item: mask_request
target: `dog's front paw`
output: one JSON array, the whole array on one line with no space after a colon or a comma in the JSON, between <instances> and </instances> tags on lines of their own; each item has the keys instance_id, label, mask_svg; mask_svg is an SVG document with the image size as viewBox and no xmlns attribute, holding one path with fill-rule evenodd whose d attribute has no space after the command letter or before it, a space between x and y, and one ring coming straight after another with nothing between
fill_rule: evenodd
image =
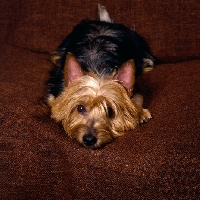
<instances>
[{"instance_id":1,"label":"dog's front paw","mask_svg":"<svg viewBox=\"0 0 200 200\"><path fill-rule=\"evenodd\" d=\"M143 113L142 111L140 118L140 123L146 123L152 118L151 114L148 109L143 109Z\"/></svg>"}]
</instances>

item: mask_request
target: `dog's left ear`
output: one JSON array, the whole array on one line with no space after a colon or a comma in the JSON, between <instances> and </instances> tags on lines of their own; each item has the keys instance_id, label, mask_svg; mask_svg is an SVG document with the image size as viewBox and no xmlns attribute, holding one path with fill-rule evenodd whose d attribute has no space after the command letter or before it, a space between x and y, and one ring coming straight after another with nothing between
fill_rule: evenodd
<instances>
[{"instance_id":1,"label":"dog's left ear","mask_svg":"<svg viewBox=\"0 0 200 200\"><path fill-rule=\"evenodd\" d=\"M64 68L64 75L65 81L65 85L68 86L74 81L79 78L83 76L84 74L79 63L73 54L69 52L66 57Z\"/></svg>"},{"instance_id":2,"label":"dog's left ear","mask_svg":"<svg viewBox=\"0 0 200 200\"><path fill-rule=\"evenodd\" d=\"M122 65L114 76L114 80L117 80L127 91L129 96L132 96L133 91L134 87L135 79L135 67L134 60L130 60L126 62Z\"/></svg>"}]
</instances>

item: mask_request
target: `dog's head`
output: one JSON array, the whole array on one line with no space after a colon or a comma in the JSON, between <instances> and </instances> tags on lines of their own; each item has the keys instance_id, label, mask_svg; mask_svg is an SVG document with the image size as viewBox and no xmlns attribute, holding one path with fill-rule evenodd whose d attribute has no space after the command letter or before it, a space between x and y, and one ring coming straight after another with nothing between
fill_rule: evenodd
<instances>
[{"instance_id":1,"label":"dog's head","mask_svg":"<svg viewBox=\"0 0 200 200\"><path fill-rule=\"evenodd\" d=\"M64 69L65 89L57 98L49 98L49 103L51 107L52 117L58 121L62 121L63 127L70 136L77 139L79 143L85 146L95 148L101 147L103 145L110 142L117 137L123 135L124 131L135 128L135 127L139 121L138 110L136 105L130 99L134 85L135 79L135 72L134 61L130 60L123 64L118 71L109 76L101 78L95 74L90 72L83 72L80 65L74 56L69 52L66 58Z\"/></svg>"}]
</instances>

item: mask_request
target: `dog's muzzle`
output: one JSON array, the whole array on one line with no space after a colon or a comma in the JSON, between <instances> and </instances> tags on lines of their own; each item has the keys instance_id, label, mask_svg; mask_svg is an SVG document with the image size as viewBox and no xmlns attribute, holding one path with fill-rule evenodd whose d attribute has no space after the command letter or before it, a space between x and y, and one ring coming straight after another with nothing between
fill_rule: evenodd
<instances>
[{"instance_id":1,"label":"dog's muzzle","mask_svg":"<svg viewBox=\"0 0 200 200\"><path fill-rule=\"evenodd\" d=\"M93 145L97 142L97 138L91 134L87 134L83 136L83 143L87 146L89 147Z\"/></svg>"}]
</instances>

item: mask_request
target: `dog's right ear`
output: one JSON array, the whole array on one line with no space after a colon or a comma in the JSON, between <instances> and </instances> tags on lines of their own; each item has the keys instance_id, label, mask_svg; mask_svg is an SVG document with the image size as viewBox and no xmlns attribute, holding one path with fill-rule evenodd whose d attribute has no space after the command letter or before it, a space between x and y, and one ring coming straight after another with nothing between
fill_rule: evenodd
<instances>
[{"instance_id":1,"label":"dog's right ear","mask_svg":"<svg viewBox=\"0 0 200 200\"><path fill-rule=\"evenodd\" d=\"M65 81L65 85L68 86L75 80L83 76L84 74L81 67L79 63L73 54L69 52L66 57L64 68L64 75Z\"/></svg>"}]
</instances>

